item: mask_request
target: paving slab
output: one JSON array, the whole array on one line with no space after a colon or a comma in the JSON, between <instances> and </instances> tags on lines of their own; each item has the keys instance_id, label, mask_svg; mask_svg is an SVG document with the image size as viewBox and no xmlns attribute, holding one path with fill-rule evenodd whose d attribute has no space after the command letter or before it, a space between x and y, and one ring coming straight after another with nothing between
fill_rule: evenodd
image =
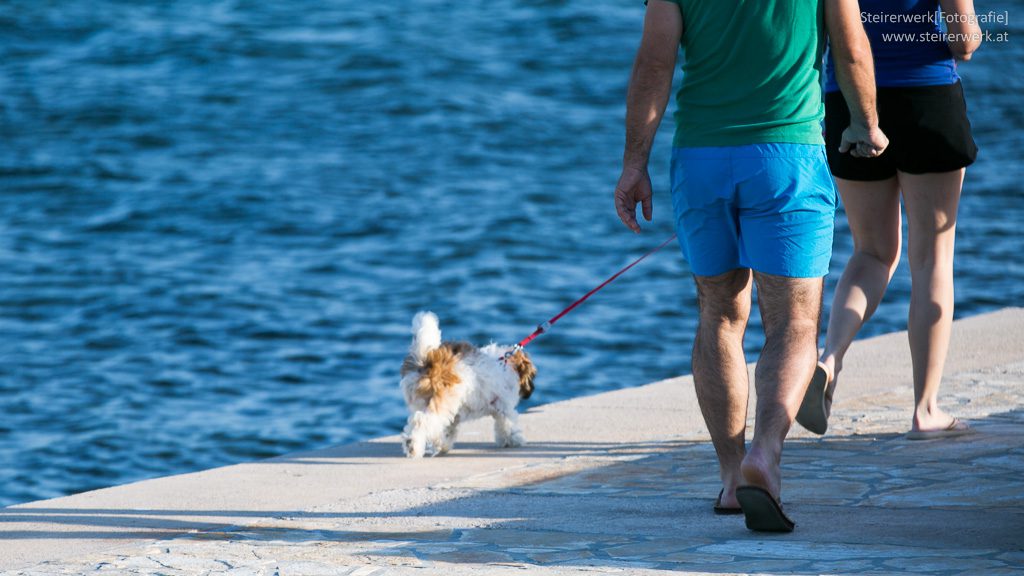
<instances>
[{"instance_id":1,"label":"paving slab","mask_svg":"<svg viewBox=\"0 0 1024 576\"><path fill-rule=\"evenodd\" d=\"M903 437L910 425L912 390L905 332L857 342L848 354L828 434L821 438L794 427L784 453L784 500L798 526L792 534L770 535L747 532L741 516L713 516L710 506L719 489L716 461L688 377L535 407L521 417L529 445L504 451L490 446L490 426L482 421L467 426L451 455L420 460L404 459L396 436L0 509L0 575L103 574L229 575L584 574L836 574L1024 574L1024 309L1014 308L956 321L941 399L943 406L976 427L978 434L953 440L909 441Z\"/></svg>"}]
</instances>

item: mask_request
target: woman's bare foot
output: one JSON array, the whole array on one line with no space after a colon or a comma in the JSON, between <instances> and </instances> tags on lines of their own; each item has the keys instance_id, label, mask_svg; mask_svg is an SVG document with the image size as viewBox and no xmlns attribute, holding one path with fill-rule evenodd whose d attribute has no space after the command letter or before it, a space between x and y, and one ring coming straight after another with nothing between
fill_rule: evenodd
<instances>
[{"instance_id":1,"label":"woman's bare foot","mask_svg":"<svg viewBox=\"0 0 1024 576\"><path fill-rule=\"evenodd\" d=\"M905 438L909 440L923 440L946 439L958 437L975 433L975 430L966 423L954 417L946 426L945 428L928 430L917 430L913 429L906 434Z\"/></svg>"},{"instance_id":2,"label":"woman's bare foot","mask_svg":"<svg viewBox=\"0 0 1024 576\"><path fill-rule=\"evenodd\" d=\"M968 425L960 421L937 407L929 409L916 409L913 417L911 430L917 432L930 432L957 429L969 429Z\"/></svg>"},{"instance_id":3,"label":"woman's bare foot","mask_svg":"<svg viewBox=\"0 0 1024 576\"><path fill-rule=\"evenodd\" d=\"M819 361L826 366L829 379L825 394L825 400L826 414L830 416L834 392L836 388L838 376L842 369L842 361L835 356L830 354L822 357Z\"/></svg>"}]
</instances>

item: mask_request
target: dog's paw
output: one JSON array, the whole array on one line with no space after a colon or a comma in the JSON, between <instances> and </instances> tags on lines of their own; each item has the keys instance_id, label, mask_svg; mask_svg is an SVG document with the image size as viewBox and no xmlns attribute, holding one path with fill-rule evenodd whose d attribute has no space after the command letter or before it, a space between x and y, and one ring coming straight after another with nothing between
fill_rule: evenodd
<instances>
[{"instance_id":1,"label":"dog's paw","mask_svg":"<svg viewBox=\"0 0 1024 576\"><path fill-rule=\"evenodd\" d=\"M519 447L526 444L525 436L519 431L517 430L512 432L506 437L498 439L497 443L500 447L505 448Z\"/></svg>"},{"instance_id":2,"label":"dog's paw","mask_svg":"<svg viewBox=\"0 0 1024 576\"><path fill-rule=\"evenodd\" d=\"M403 438L403 451L406 457L411 458L420 458L424 456L424 451L423 447L417 446L415 441L411 438Z\"/></svg>"}]
</instances>

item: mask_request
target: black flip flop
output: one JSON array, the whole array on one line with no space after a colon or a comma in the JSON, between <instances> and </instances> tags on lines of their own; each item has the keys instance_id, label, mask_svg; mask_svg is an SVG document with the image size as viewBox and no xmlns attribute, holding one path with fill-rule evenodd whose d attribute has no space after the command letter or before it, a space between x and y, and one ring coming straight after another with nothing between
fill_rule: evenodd
<instances>
[{"instance_id":1,"label":"black flip flop","mask_svg":"<svg viewBox=\"0 0 1024 576\"><path fill-rule=\"evenodd\" d=\"M736 495L745 516L746 527L753 531L776 532L792 532L796 524L784 513L781 506L769 492L759 487L753 486L742 486L737 489Z\"/></svg>"},{"instance_id":2,"label":"black flip flop","mask_svg":"<svg viewBox=\"0 0 1024 576\"><path fill-rule=\"evenodd\" d=\"M713 509L716 515L737 515L743 513L742 508L738 507L725 507L721 505L721 500L724 493L724 488L719 494L715 502Z\"/></svg>"},{"instance_id":3,"label":"black flip flop","mask_svg":"<svg viewBox=\"0 0 1024 576\"><path fill-rule=\"evenodd\" d=\"M823 363L818 362L795 419L804 428L818 435L823 435L827 431L828 423L828 409L825 402L831 402L828 389L831 380L826 367Z\"/></svg>"}]
</instances>

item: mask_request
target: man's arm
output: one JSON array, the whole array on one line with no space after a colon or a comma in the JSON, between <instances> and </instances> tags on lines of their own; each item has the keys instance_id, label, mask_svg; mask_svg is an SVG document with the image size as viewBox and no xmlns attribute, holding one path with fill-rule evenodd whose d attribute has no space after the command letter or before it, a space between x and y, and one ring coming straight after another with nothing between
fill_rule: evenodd
<instances>
[{"instance_id":1,"label":"man's arm","mask_svg":"<svg viewBox=\"0 0 1024 576\"><path fill-rule=\"evenodd\" d=\"M635 214L637 202L641 204L644 218L649 222L653 215L651 182L648 172L648 160L655 135L660 124L670 95L673 75L682 31L682 18L678 5L664 0L648 0L641 43L635 60L627 94L626 139L622 172L615 191L616 210L623 223L635 232L641 232Z\"/></svg>"},{"instance_id":2,"label":"man's arm","mask_svg":"<svg viewBox=\"0 0 1024 576\"><path fill-rule=\"evenodd\" d=\"M872 157L880 155L888 145L888 140L878 127L874 71L870 45L861 20L858 0L826 0L825 14L836 78L850 111L851 125L843 132L839 152L848 152L857 157Z\"/></svg>"},{"instance_id":3,"label":"man's arm","mask_svg":"<svg viewBox=\"0 0 1024 576\"><path fill-rule=\"evenodd\" d=\"M982 32L976 17L973 0L939 0L946 23L946 29L949 36L947 42L954 57L959 60L970 60L973 53L981 44Z\"/></svg>"}]
</instances>

